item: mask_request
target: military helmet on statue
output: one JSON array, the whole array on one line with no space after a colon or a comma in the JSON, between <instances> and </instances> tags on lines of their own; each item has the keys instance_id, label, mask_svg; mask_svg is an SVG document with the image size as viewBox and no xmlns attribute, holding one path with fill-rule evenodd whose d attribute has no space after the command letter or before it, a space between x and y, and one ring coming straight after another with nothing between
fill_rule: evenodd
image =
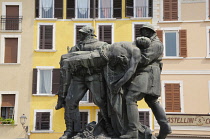
<instances>
[{"instance_id":1,"label":"military helmet on statue","mask_svg":"<svg viewBox=\"0 0 210 139\"><path fill-rule=\"evenodd\" d=\"M149 23L147 23L143 24L143 25L140 29L140 33L142 29L146 28L152 30L155 34L155 29L153 25Z\"/></svg>"},{"instance_id":2,"label":"military helmet on statue","mask_svg":"<svg viewBox=\"0 0 210 139\"><path fill-rule=\"evenodd\" d=\"M94 32L95 32L94 28L91 26L85 26L83 27L78 31L81 32L88 34L92 36L95 36Z\"/></svg>"}]
</instances>

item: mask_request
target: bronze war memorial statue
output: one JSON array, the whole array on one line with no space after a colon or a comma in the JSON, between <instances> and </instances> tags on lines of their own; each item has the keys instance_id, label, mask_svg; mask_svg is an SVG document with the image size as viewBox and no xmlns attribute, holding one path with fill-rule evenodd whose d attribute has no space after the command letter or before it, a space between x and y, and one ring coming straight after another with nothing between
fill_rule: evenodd
<instances>
[{"instance_id":1,"label":"bronze war memorial statue","mask_svg":"<svg viewBox=\"0 0 210 139\"><path fill-rule=\"evenodd\" d=\"M61 56L60 65L60 87L58 93L58 100L55 109L58 110L64 106L65 111L64 116L66 127L63 135L58 139L105 139L109 138L138 139L164 139L172 132L169 124L166 118L165 112L157 100L161 93L160 76L163 64L162 63L163 45L157 36L153 26L147 22L139 30L141 36L136 38L135 42L118 42L110 44L95 39L94 28L90 26L85 26L79 30L80 41L68 51L68 53ZM102 116L98 123L94 121L87 124L85 129L81 130L79 108L79 103L89 89L92 94L94 104L99 107ZM160 127L159 133L157 137L155 137L149 127L139 122L139 114L137 102L143 99L143 98L151 109Z\"/></svg>"}]
</instances>

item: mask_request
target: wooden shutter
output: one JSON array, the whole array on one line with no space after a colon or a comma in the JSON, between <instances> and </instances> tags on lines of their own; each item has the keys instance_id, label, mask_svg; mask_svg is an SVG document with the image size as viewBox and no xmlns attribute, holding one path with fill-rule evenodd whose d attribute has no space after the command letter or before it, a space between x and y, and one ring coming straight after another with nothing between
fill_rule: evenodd
<instances>
[{"instance_id":1,"label":"wooden shutter","mask_svg":"<svg viewBox=\"0 0 210 139\"><path fill-rule=\"evenodd\" d=\"M50 112L36 112L36 124L35 129L38 130L49 130L50 128Z\"/></svg>"},{"instance_id":2,"label":"wooden shutter","mask_svg":"<svg viewBox=\"0 0 210 139\"><path fill-rule=\"evenodd\" d=\"M210 0L208 1L209 5L208 4L209 12L209 16L208 16L210 20Z\"/></svg>"},{"instance_id":3,"label":"wooden shutter","mask_svg":"<svg viewBox=\"0 0 210 139\"><path fill-rule=\"evenodd\" d=\"M92 103L93 102L93 98L92 93L89 89L89 103Z\"/></svg>"},{"instance_id":4,"label":"wooden shutter","mask_svg":"<svg viewBox=\"0 0 210 139\"><path fill-rule=\"evenodd\" d=\"M76 25L76 43L78 43L80 39L79 32L79 31L83 26L82 25L78 25L77 27Z\"/></svg>"},{"instance_id":5,"label":"wooden shutter","mask_svg":"<svg viewBox=\"0 0 210 139\"><path fill-rule=\"evenodd\" d=\"M85 129L85 127L88 122L88 112L80 112L81 124L81 129Z\"/></svg>"},{"instance_id":6,"label":"wooden shutter","mask_svg":"<svg viewBox=\"0 0 210 139\"><path fill-rule=\"evenodd\" d=\"M66 17L67 15L67 19L74 18L75 18L75 0L67 0L67 8L66 8L67 10L66 15L67 13Z\"/></svg>"},{"instance_id":7,"label":"wooden shutter","mask_svg":"<svg viewBox=\"0 0 210 139\"><path fill-rule=\"evenodd\" d=\"M148 14L149 17L153 17L153 0L149 0L149 14L148 12L149 16Z\"/></svg>"},{"instance_id":8,"label":"wooden shutter","mask_svg":"<svg viewBox=\"0 0 210 139\"><path fill-rule=\"evenodd\" d=\"M126 17L133 17L133 11L134 5L133 0L126 0L126 9L125 7L126 11Z\"/></svg>"},{"instance_id":9,"label":"wooden shutter","mask_svg":"<svg viewBox=\"0 0 210 139\"><path fill-rule=\"evenodd\" d=\"M163 4L164 8L163 7L164 12L163 10L164 14L163 12L164 18L163 16L164 20L165 21L178 20L178 0L164 0Z\"/></svg>"},{"instance_id":10,"label":"wooden shutter","mask_svg":"<svg viewBox=\"0 0 210 139\"><path fill-rule=\"evenodd\" d=\"M163 17L164 21L168 21L171 20L170 14L171 12L170 4L170 0L164 0L163 3Z\"/></svg>"},{"instance_id":11,"label":"wooden shutter","mask_svg":"<svg viewBox=\"0 0 210 139\"><path fill-rule=\"evenodd\" d=\"M172 84L167 84L169 83L165 84L165 106L166 112L181 112L180 97L180 84L176 83Z\"/></svg>"},{"instance_id":12,"label":"wooden shutter","mask_svg":"<svg viewBox=\"0 0 210 139\"><path fill-rule=\"evenodd\" d=\"M98 123L102 118L102 116L100 110L97 115L98 117Z\"/></svg>"},{"instance_id":13,"label":"wooden shutter","mask_svg":"<svg viewBox=\"0 0 210 139\"><path fill-rule=\"evenodd\" d=\"M58 92L60 84L60 69L53 69L53 73L52 82L52 94L56 94Z\"/></svg>"},{"instance_id":14,"label":"wooden shutter","mask_svg":"<svg viewBox=\"0 0 210 139\"><path fill-rule=\"evenodd\" d=\"M98 16L98 0L90 0L90 18L97 18Z\"/></svg>"},{"instance_id":15,"label":"wooden shutter","mask_svg":"<svg viewBox=\"0 0 210 139\"><path fill-rule=\"evenodd\" d=\"M60 19L64 18L63 17L63 0L54 0L54 17Z\"/></svg>"},{"instance_id":16,"label":"wooden shutter","mask_svg":"<svg viewBox=\"0 0 210 139\"><path fill-rule=\"evenodd\" d=\"M102 41L106 42L110 44L112 43L112 26L110 25L102 25L100 26L99 27L99 40Z\"/></svg>"},{"instance_id":17,"label":"wooden shutter","mask_svg":"<svg viewBox=\"0 0 210 139\"><path fill-rule=\"evenodd\" d=\"M53 26L51 25L41 25L40 28L40 42L39 49L52 49L53 45L52 47L53 43Z\"/></svg>"},{"instance_id":18,"label":"wooden shutter","mask_svg":"<svg viewBox=\"0 0 210 139\"><path fill-rule=\"evenodd\" d=\"M116 18L122 18L122 0L113 0L113 17Z\"/></svg>"},{"instance_id":19,"label":"wooden shutter","mask_svg":"<svg viewBox=\"0 0 210 139\"><path fill-rule=\"evenodd\" d=\"M149 127L150 127L149 116L149 111L140 111L139 114L139 121L140 123Z\"/></svg>"},{"instance_id":20,"label":"wooden shutter","mask_svg":"<svg viewBox=\"0 0 210 139\"><path fill-rule=\"evenodd\" d=\"M32 90L32 94L36 94L37 92L37 74L38 70L37 69L33 69L33 77Z\"/></svg>"},{"instance_id":21,"label":"wooden shutter","mask_svg":"<svg viewBox=\"0 0 210 139\"><path fill-rule=\"evenodd\" d=\"M172 20L178 20L178 0L171 0L171 4L172 10L171 16Z\"/></svg>"},{"instance_id":22,"label":"wooden shutter","mask_svg":"<svg viewBox=\"0 0 210 139\"><path fill-rule=\"evenodd\" d=\"M1 107L14 107L15 105L15 94L2 94L2 102Z\"/></svg>"},{"instance_id":23,"label":"wooden shutter","mask_svg":"<svg viewBox=\"0 0 210 139\"><path fill-rule=\"evenodd\" d=\"M179 30L179 39L180 53L180 57L187 57L187 31L185 30Z\"/></svg>"},{"instance_id":24,"label":"wooden shutter","mask_svg":"<svg viewBox=\"0 0 210 139\"><path fill-rule=\"evenodd\" d=\"M140 28L144 25L142 24L135 24L134 27L135 32L133 33L135 33L134 36L135 40L137 37L140 37Z\"/></svg>"},{"instance_id":25,"label":"wooden shutter","mask_svg":"<svg viewBox=\"0 0 210 139\"><path fill-rule=\"evenodd\" d=\"M35 17L38 18L39 18L39 0L35 0Z\"/></svg>"},{"instance_id":26,"label":"wooden shutter","mask_svg":"<svg viewBox=\"0 0 210 139\"><path fill-rule=\"evenodd\" d=\"M163 42L163 31L161 30L156 30L157 35L161 42Z\"/></svg>"},{"instance_id":27,"label":"wooden shutter","mask_svg":"<svg viewBox=\"0 0 210 139\"><path fill-rule=\"evenodd\" d=\"M6 8L6 30L19 30L19 6L17 5L7 5Z\"/></svg>"},{"instance_id":28,"label":"wooden shutter","mask_svg":"<svg viewBox=\"0 0 210 139\"><path fill-rule=\"evenodd\" d=\"M4 63L17 63L18 49L18 38L5 38L5 56Z\"/></svg>"}]
</instances>

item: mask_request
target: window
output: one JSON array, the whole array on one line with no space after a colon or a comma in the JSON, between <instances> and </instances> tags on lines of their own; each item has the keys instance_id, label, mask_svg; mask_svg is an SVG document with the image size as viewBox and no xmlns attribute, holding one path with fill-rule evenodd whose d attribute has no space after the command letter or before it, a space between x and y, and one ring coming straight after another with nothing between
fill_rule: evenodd
<instances>
[{"instance_id":1,"label":"window","mask_svg":"<svg viewBox=\"0 0 210 139\"><path fill-rule=\"evenodd\" d=\"M210 18L210 0L207 0L206 3L206 14L207 12L206 16L206 20L209 20Z\"/></svg>"},{"instance_id":2,"label":"window","mask_svg":"<svg viewBox=\"0 0 210 139\"><path fill-rule=\"evenodd\" d=\"M207 26L207 31L206 29L207 33L206 35L207 37L207 57L210 57L210 26Z\"/></svg>"},{"instance_id":3,"label":"window","mask_svg":"<svg viewBox=\"0 0 210 139\"><path fill-rule=\"evenodd\" d=\"M164 49L164 57L187 57L187 31L185 30L173 30L167 29L163 31L161 30L157 30L157 34L161 41L163 41Z\"/></svg>"},{"instance_id":4,"label":"window","mask_svg":"<svg viewBox=\"0 0 210 139\"><path fill-rule=\"evenodd\" d=\"M2 10L1 22L0 29L3 31L21 31L22 15L22 3L20 2L3 2L2 7L3 7Z\"/></svg>"},{"instance_id":5,"label":"window","mask_svg":"<svg viewBox=\"0 0 210 139\"><path fill-rule=\"evenodd\" d=\"M70 18L121 18L122 16L122 11L121 13L122 5L122 1L120 0L67 0L67 6L66 10L68 20ZM75 7L76 5L76 9Z\"/></svg>"},{"instance_id":6,"label":"window","mask_svg":"<svg viewBox=\"0 0 210 139\"><path fill-rule=\"evenodd\" d=\"M100 0L100 5L99 12L100 18L112 18L112 0Z\"/></svg>"},{"instance_id":7,"label":"window","mask_svg":"<svg viewBox=\"0 0 210 139\"><path fill-rule=\"evenodd\" d=\"M113 31L112 28L113 30L113 25L111 24L98 24L98 35L97 35L99 40L102 41L106 42L110 44L114 43L113 42L113 37L112 39L113 35Z\"/></svg>"},{"instance_id":8,"label":"window","mask_svg":"<svg viewBox=\"0 0 210 139\"><path fill-rule=\"evenodd\" d=\"M60 69L53 69L53 67L37 67L37 69L34 69L33 72L33 88L32 93L34 94L45 95L56 94L59 88L60 82Z\"/></svg>"},{"instance_id":9,"label":"window","mask_svg":"<svg viewBox=\"0 0 210 139\"><path fill-rule=\"evenodd\" d=\"M92 103L93 102L92 93L88 90L80 102L85 102Z\"/></svg>"},{"instance_id":10,"label":"window","mask_svg":"<svg viewBox=\"0 0 210 139\"><path fill-rule=\"evenodd\" d=\"M164 81L162 85L163 85L162 99L163 107L164 107L166 112L184 112L183 101L183 89L182 91L183 87L181 86L183 86L181 81Z\"/></svg>"},{"instance_id":11,"label":"window","mask_svg":"<svg viewBox=\"0 0 210 139\"><path fill-rule=\"evenodd\" d=\"M63 17L63 0L36 0L35 3L35 10L36 18L57 18L62 19Z\"/></svg>"},{"instance_id":12,"label":"window","mask_svg":"<svg viewBox=\"0 0 210 139\"><path fill-rule=\"evenodd\" d=\"M140 28L144 25L142 24L134 24L134 40L138 37L140 37Z\"/></svg>"},{"instance_id":13,"label":"window","mask_svg":"<svg viewBox=\"0 0 210 139\"><path fill-rule=\"evenodd\" d=\"M46 24L42 23L40 25L39 23L38 38L38 44L37 49L40 50L55 50L55 27L53 26L56 26L52 23L48 23L50 24L46 23Z\"/></svg>"},{"instance_id":14,"label":"window","mask_svg":"<svg viewBox=\"0 0 210 139\"><path fill-rule=\"evenodd\" d=\"M139 114L139 121L140 123L149 127L150 127L150 115L149 111L141 111L140 109Z\"/></svg>"},{"instance_id":15,"label":"window","mask_svg":"<svg viewBox=\"0 0 210 139\"><path fill-rule=\"evenodd\" d=\"M34 115L35 113L34 120L35 118L34 122L35 122L34 126L34 130L52 130L52 110L35 110L35 111Z\"/></svg>"},{"instance_id":16,"label":"window","mask_svg":"<svg viewBox=\"0 0 210 139\"><path fill-rule=\"evenodd\" d=\"M20 52L21 40L21 36L19 35L2 35L1 38L2 43L1 48L1 56L0 63L20 63Z\"/></svg>"},{"instance_id":17,"label":"window","mask_svg":"<svg viewBox=\"0 0 210 139\"><path fill-rule=\"evenodd\" d=\"M15 99L15 94L2 94L1 96L2 100L1 105L1 114L0 118L1 117L5 119L14 119L14 115Z\"/></svg>"},{"instance_id":18,"label":"window","mask_svg":"<svg viewBox=\"0 0 210 139\"><path fill-rule=\"evenodd\" d=\"M15 122L15 124L17 120L18 102L18 92L16 91L0 91L0 117L4 119L7 119L8 122L2 122L2 124L13 124ZM14 119L14 122L13 121Z\"/></svg>"},{"instance_id":19,"label":"window","mask_svg":"<svg viewBox=\"0 0 210 139\"><path fill-rule=\"evenodd\" d=\"M75 43L73 44L77 44L79 41L80 40L79 31L83 26L92 25L88 23L83 23L85 24L75 24L74 26L75 36L74 34L75 38L74 41L75 39Z\"/></svg>"},{"instance_id":20,"label":"window","mask_svg":"<svg viewBox=\"0 0 210 139\"><path fill-rule=\"evenodd\" d=\"M163 20L166 21L177 21L178 19L178 11L180 11L178 8L178 1L180 0L163 0Z\"/></svg>"},{"instance_id":21,"label":"window","mask_svg":"<svg viewBox=\"0 0 210 139\"><path fill-rule=\"evenodd\" d=\"M127 0L126 3L126 17L136 17L134 18L143 17L152 17L153 13L153 0Z\"/></svg>"},{"instance_id":22,"label":"window","mask_svg":"<svg viewBox=\"0 0 210 139\"><path fill-rule=\"evenodd\" d=\"M88 123L88 112L80 112L81 124L81 128L82 130L86 128L85 127Z\"/></svg>"},{"instance_id":23,"label":"window","mask_svg":"<svg viewBox=\"0 0 210 139\"><path fill-rule=\"evenodd\" d=\"M89 18L90 16L90 5L89 0L76 0L76 6L77 4L76 13L76 18Z\"/></svg>"}]
</instances>

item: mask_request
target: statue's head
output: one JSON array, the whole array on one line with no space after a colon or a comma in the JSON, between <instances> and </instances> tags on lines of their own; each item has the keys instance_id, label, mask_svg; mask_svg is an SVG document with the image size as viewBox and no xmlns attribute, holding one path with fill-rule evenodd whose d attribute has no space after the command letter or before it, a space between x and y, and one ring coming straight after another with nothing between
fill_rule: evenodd
<instances>
[{"instance_id":1,"label":"statue's head","mask_svg":"<svg viewBox=\"0 0 210 139\"><path fill-rule=\"evenodd\" d=\"M82 27L79 31L80 35L80 39L85 38L83 37L92 36L96 36L94 33L95 31L93 27L91 26L86 26ZM82 38L81 38L81 37L82 37Z\"/></svg>"},{"instance_id":2,"label":"statue's head","mask_svg":"<svg viewBox=\"0 0 210 139\"><path fill-rule=\"evenodd\" d=\"M156 33L154 28L153 25L152 25L148 23L144 24L140 29L140 32L141 36L149 37L150 39L151 35L152 37L154 33Z\"/></svg>"}]
</instances>

